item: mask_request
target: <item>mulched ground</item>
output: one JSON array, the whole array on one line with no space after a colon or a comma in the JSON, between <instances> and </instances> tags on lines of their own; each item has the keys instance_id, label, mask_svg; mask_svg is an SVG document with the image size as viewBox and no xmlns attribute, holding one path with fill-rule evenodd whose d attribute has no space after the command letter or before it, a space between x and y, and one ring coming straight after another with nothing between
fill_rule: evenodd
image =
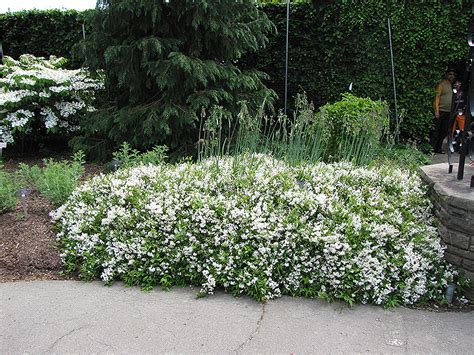
<instances>
[{"instance_id":1,"label":"mulched ground","mask_svg":"<svg viewBox=\"0 0 474 355\"><path fill-rule=\"evenodd\" d=\"M47 279L60 279L61 263L58 251L55 246L55 237L51 229L49 213L53 208L48 201L37 192L33 191L27 198L27 207L28 217L25 218L22 206L19 203L15 211L0 215L0 227L2 236L0 240L0 282L20 280Z\"/></svg>"},{"instance_id":2,"label":"mulched ground","mask_svg":"<svg viewBox=\"0 0 474 355\"><path fill-rule=\"evenodd\" d=\"M0 215L0 282L6 282L24 280L41 280L70 279L70 276L66 277L61 274L62 268L54 234L51 229L51 220L48 213L54 209L50 202L38 192L34 190L27 197L27 218L25 218L23 207L19 200L15 211ZM15 172L20 162L30 165L42 165L42 160L38 158L25 158L20 160L8 160L4 162L4 169L10 172ZM103 168L94 164L86 164L84 178L100 173Z\"/></svg>"},{"instance_id":3,"label":"mulched ground","mask_svg":"<svg viewBox=\"0 0 474 355\"><path fill-rule=\"evenodd\" d=\"M0 282L43 280L75 279L78 277L62 275L62 268L54 234L51 229L51 220L48 213L54 208L38 191L32 191L27 198L27 207L28 217L25 218L22 205L18 203L15 211L0 215ZM409 307L415 309L422 309L436 312L457 311L474 311L474 302L466 303L454 302L450 305L417 305ZM20 162L30 165L42 165L42 160L38 158L24 158L4 162L4 168L10 172L16 171ZM103 167L95 164L85 164L85 170L84 179L97 174L103 171Z\"/></svg>"}]
</instances>

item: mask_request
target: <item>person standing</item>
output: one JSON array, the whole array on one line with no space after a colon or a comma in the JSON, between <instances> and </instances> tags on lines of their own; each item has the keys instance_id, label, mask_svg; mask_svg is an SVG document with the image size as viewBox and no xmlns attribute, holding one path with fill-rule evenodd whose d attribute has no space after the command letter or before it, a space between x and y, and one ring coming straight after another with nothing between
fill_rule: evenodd
<instances>
[{"instance_id":1,"label":"person standing","mask_svg":"<svg viewBox=\"0 0 474 355\"><path fill-rule=\"evenodd\" d=\"M456 76L454 69L447 69L443 79L436 87L436 95L433 104L435 121L434 119L435 127L432 139L432 146L435 153L444 153L442 150L442 144L447 135L449 124L452 105L452 96L453 98L452 84Z\"/></svg>"}]
</instances>

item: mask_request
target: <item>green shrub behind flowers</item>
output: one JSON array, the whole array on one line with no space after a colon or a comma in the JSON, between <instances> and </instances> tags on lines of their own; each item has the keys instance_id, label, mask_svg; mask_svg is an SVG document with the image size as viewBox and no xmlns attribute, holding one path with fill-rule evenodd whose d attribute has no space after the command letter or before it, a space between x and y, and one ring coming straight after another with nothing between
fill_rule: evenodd
<instances>
[{"instance_id":1,"label":"green shrub behind flowers","mask_svg":"<svg viewBox=\"0 0 474 355\"><path fill-rule=\"evenodd\" d=\"M143 165L94 178L75 191L65 205L52 213L66 268L71 272L78 271L84 280L99 277L104 281L122 280L127 284L150 288L154 286L199 285L203 294L222 288L235 295L246 294L258 300L270 299L284 294L390 305L442 300L446 284L457 280L457 275L444 260L429 201L425 196L425 189L417 175L387 167L361 168L349 163L326 164L322 163L292 167L269 156L255 154L209 159L196 163L185 163L177 165Z\"/></svg>"},{"instance_id":2,"label":"green shrub behind flowers","mask_svg":"<svg viewBox=\"0 0 474 355\"><path fill-rule=\"evenodd\" d=\"M349 93L344 93L340 101L333 103L329 103L321 107L316 115L316 121L323 129L323 136L330 136L324 158L325 161L333 161L346 160L361 163L369 163L375 154L384 134L388 133L389 123L389 111L388 104L382 100L376 101L366 98L361 98Z\"/></svg>"}]
</instances>

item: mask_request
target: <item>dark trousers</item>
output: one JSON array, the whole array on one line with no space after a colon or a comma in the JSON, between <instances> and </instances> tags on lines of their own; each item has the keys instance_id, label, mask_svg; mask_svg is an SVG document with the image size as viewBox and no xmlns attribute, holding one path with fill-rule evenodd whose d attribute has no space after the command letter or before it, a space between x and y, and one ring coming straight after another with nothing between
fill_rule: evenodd
<instances>
[{"instance_id":1,"label":"dark trousers","mask_svg":"<svg viewBox=\"0 0 474 355\"><path fill-rule=\"evenodd\" d=\"M435 119L435 126L431 142L432 147L435 152L441 152L442 144L444 139L446 138L449 126L450 112L439 111L439 119Z\"/></svg>"}]
</instances>

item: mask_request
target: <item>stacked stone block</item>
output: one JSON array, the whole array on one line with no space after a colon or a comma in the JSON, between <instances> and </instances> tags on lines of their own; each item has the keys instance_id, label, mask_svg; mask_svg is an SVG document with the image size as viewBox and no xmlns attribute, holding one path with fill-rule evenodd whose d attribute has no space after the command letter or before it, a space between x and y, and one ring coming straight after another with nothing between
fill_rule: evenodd
<instances>
[{"instance_id":1,"label":"stacked stone block","mask_svg":"<svg viewBox=\"0 0 474 355\"><path fill-rule=\"evenodd\" d=\"M467 295L470 299L474 299L474 189L469 187L470 174L464 180L458 181L455 174L448 174L446 164L438 164L420 168L423 180L429 185L430 196L434 205L435 213L439 220L439 233L446 247L445 255L445 259L462 271L471 281L471 288L467 291Z\"/></svg>"}]
</instances>

